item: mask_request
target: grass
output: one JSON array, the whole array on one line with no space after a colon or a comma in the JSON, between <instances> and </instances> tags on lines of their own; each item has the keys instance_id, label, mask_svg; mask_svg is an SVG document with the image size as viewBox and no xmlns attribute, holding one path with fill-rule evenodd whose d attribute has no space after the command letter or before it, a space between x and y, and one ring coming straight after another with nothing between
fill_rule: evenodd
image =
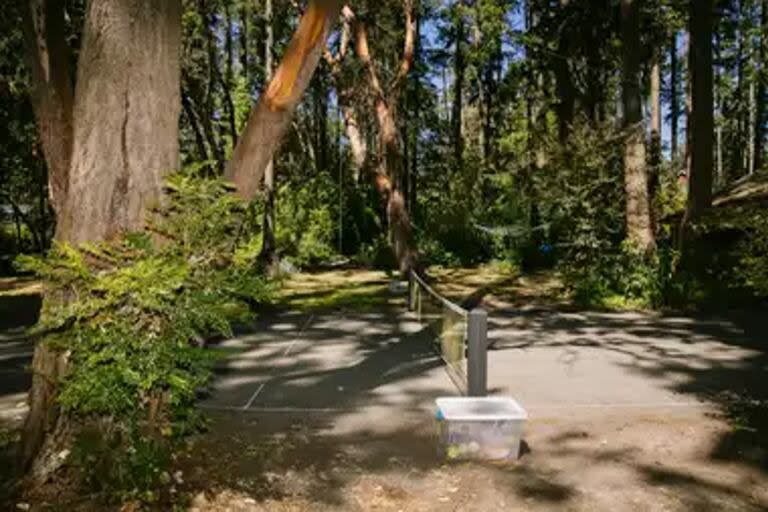
<instances>
[{"instance_id":1,"label":"grass","mask_svg":"<svg viewBox=\"0 0 768 512\"><path fill-rule=\"evenodd\" d=\"M12 297L26 295L38 295L42 293L42 284L34 278L28 277L0 277L0 296Z\"/></svg>"},{"instance_id":2,"label":"grass","mask_svg":"<svg viewBox=\"0 0 768 512\"><path fill-rule=\"evenodd\" d=\"M382 308L397 307L405 303L403 294L391 293L389 289L390 278L384 271L360 270L339 270L313 273L303 273L291 275L283 281L283 285L277 295L276 300L278 304L301 310L340 309L358 311L370 311Z\"/></svg>"}]
</instances>

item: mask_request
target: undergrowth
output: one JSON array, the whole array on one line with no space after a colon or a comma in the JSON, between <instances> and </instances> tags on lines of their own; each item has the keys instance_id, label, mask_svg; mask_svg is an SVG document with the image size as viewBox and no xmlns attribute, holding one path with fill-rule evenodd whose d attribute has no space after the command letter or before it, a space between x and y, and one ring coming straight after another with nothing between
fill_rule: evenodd
<instances>
[{"instance_id":1,"label":"undergrowth","mask_svg":"<svg viewBox=\"0 0 768 512\"><path fill-rule=\"evenodd\" d=\"M167 204L153 212L146 230L121 237L113 241L76 247L57 243L45 257L27 257L20 260L21 268L33 271L45 282L46 298L37 331L45 336L43 342L69 354L67 375L59 383L58 401L63 415L78 431L71 462L89 488L117 500L153 497L152 490L162 484L173 444L202 424L194 406L196 391L209 379L212 357L202 341L212 335L230 336L232 322L251 316L252 307L269 299L270 286L255 265L258 232L252 210L238 200L222 182L176 175L167 182Z\"/></svg>"}]
</instances>

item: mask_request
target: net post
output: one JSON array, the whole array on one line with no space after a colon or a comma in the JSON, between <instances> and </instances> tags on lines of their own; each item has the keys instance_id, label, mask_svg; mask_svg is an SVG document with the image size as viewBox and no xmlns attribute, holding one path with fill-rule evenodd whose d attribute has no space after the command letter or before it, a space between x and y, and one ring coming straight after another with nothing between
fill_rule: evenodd
<instances>
[{"instance_id":1,"label":"net post","mask_svg":"<svg viewBox=\"0 0 768 512\"><path fill-rule=\"evenodd\" d=\"M467 364L468 392L468 396L477 397L483 397L487 395L487 312L479 308L469 311L468 322L468 359Z\"/></svg>"},{"instance_id":2,"label":"net post","mask_svg":"<svg viewBox=\"0 0 768 512\"><path fill-rule=\"evenodd\" d=\"M408 293L407 304L407 308L409 312L413 312L415 308L414 305L414 287L413 270L409 269L407 274L408 280L408 288L407 295Z\"/></svg>"}]
</instances>

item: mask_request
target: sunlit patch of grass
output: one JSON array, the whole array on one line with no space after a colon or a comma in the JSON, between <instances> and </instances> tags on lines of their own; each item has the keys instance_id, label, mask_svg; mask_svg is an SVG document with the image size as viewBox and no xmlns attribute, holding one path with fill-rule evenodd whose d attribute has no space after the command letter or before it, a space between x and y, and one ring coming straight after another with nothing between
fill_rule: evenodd
<instances>
[{"instance_id":1,"label":"sunlit patch of grass","mask_svg":"<svg viewBox=\"0 0 768 512\"><path fill-rule=\"evenodd\" d=\"M640 310L651 309L649 304L641 299L635 298L631 298L618 294L612 294L601 299L598 304L592 304L592 306L602 309L621 311L636 311Z\"/></svg>"},{"instance_id":2,"label":"sunlit patch of grass","mask_svg":"<svg viewBox=\"0 0 768 512\"><path fill-rule=\"evenodd\" d=\"M384 272L364 270L342 270L313 273L304 273L292 275L285 280L277 298L277 303L300 309L344 309L366 311L387 307L405 306L405 293L391 293L389 289L390 278Z\"/></svg>"},{"instance_id":3,"label":"sunlit patch of grass","mask_svg":"<svg viewBox=\"0 0 768 512\"><path fill-rule=\"evenodd\" d=\"M13 277L2 277L0 280L0 296L9 296L38 295L42 293L42 285L39 281L32 278L24 277L25 278Z\"/></svg>"}]
</instances>

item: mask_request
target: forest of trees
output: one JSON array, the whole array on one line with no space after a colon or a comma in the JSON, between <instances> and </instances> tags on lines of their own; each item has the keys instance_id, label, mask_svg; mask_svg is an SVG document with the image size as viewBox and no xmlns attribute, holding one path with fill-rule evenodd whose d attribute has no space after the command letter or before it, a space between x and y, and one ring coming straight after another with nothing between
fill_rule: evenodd
<instances>
[{"instance_id":1,"label":"forest of trees","mask_svg":"<svg viewBox=\"0 0 768 512\"><path fill-rule=\"evenodd\" d=\"M73 303L77 290L108 296L123 283L116 279L99 289L97 270L155 258L179 263L179 255L231 251L234 262L247 246L255 255L256 297L269 277L291 266L306 268L345 261L403 271L432 264L469 265L496 259L530 270L555 266L575 295L591 303L617 296L644 307L689 306L727 289L732 297L762 300L768 294L766 196L728 200L733 187L762 180L766 164L768 73L768 0L599 0L588 2L572 0L419 0L279 2L272 0L24 0L0 11L0 240L3 272L12 272L15 255L52 253L48 261L30 265L54 284L46 295L48 327L55 333L75 328L78 341L98 335L84 326L120 302ZM25 430L24 459L40 475L51 470L51 458L71 429L57 409L57 382L68 365L92 364L49 343L37 343L30 414ZM172 405L163 378L136 386L137 399L150 424L170 421ZM65 392L64 411L119 417L127 411L88 395L87 375ZM205 225L181 241L169 229L192 224L172 217L178 209L186 215L207 202L219 209L193 218ZM192 332L216 330L220 318L183 319L167 314L168 323ZM212 192L184 179L226 184ZM80 257L65 248L86 244ZM137 232L146 238L139 244L125 234ZM139 279L157 278L143 266ZM250 220L234 222L231 215L247 215ZM128 381L116 379L110 392ZM158 211L167 223L151 220Z\"/></svg>"}]
</instances>

